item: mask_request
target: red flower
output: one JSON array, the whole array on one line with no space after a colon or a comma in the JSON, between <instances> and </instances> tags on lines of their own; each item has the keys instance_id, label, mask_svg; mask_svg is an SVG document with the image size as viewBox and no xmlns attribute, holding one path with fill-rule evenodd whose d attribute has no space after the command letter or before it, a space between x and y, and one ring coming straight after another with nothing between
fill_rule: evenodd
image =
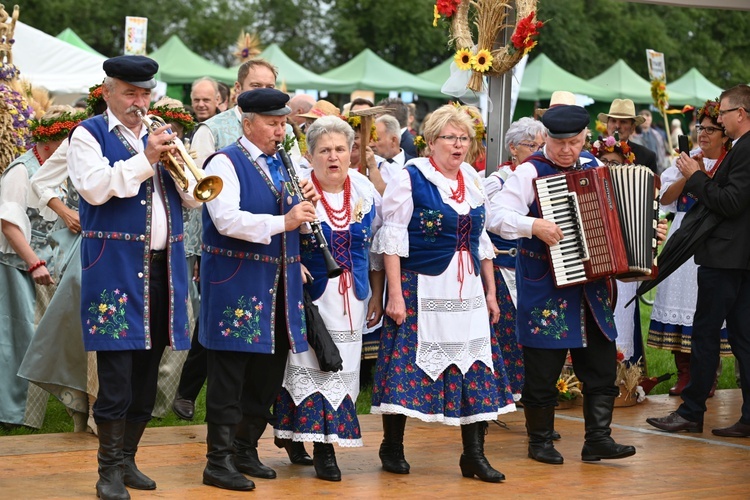
<instances>
[{"instance_id":1,"label":"red flower","mask_svg":"<svg viewBox=\"0 0 750 500\"><path fill-rule=\"evenodd\" d=\"M312 408L314 404L312 400L308 400L306 403L306 407L308 408Z\"/></svg>"},{"instance_id":2,"label":"red flower","mask_svg":"<svg viewBox=\"0 0 750 500\"><path fill-rule=\"evenodd\" d=\"M319 423L318 425L317 423L313 425L313 430L318 431L319 431L321 427Z\"/></svg>"},{"instance_id":3,"label":"red flower","mask_svg":"<svg viewBox=\"0 0 750 500\"><path fill-rule=\"evenodd\" d=\"M617 362L621 362L624 361L625 357L623 352L619 351L617 353Z\"/></svg>"},{"instance_id":4,"label":"red flower","mask_svg":"<svg viewBox=\"0 0 750 500\"><path fill-rule=\"evenodd\" d=\"M436 4L438 13L442 16L447 17L452 17L456 12L461 0L437 0Z\"/></svg>"},{"instance_id":5,"label":"red flower","mask_svg":"<svg viewBox=\"0 0 750 500\"><path fill-rule=\"evenodd\" d=\"M329 414L328 413L327 418L328 421L332 421L334 417L333 418L333 414Z\"/></svg>"},{"instance_id":6,"label":"red flower","mask_svg":"<svg viewBox=\"0 0 750 500\"><path fill-rule=\"evenodd\" d=\"M543 23L538 21L534 22L535 13L533 10L528 16L518 22L516 29L511 38L514 47L519 50L533 47L536 42L532 39L539 34L539 30L543 25Z\"/></svg>"},{"instance_id":7,"label":"red flower","mask_svg":"<svg viewBox=\"0 0 750 500\"><path fill-rule=\"evenodd\" d=\"M301 424L306 424L307 420L307 417L303 417L305 416L301 417L300 418L299 420Z\"/></svg>"}]
</instances>

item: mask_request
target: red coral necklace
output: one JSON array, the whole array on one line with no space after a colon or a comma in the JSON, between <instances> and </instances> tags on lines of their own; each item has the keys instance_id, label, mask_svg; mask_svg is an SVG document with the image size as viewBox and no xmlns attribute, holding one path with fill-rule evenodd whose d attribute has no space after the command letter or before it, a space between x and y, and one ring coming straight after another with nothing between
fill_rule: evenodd
<instances>
[{"instance_id":1,"label":"red coral necklace","mask_svg":"<svg viewBox=\"0 0 750 500\"><path fill-rule=\"evenodd\" d=\"M43 166L44 161L39 153L36 144L32 149L33 152L41 167L42 164Z\"/></svg>"},{"instance_id":2,"label":"red coral necklace","mask_svg":"<svg viewBox=\"0 0 750 500\"><path fill-rule=\"evenodd\" d=\"M342 208L338 209L334 209L328 202L325 194L313 171L311 178L316 189L320 194L322 203L331 225L338 229L346 229L350 223L351 219L351 182L348 176L344 183L344 199Z\"/></svg>"},{"instance_id":3,"label":"red coral necklace","mask_svg":"<svg viewBox=\"0 0 750 500\"><path fill-rule=\"evenodd\" d=\"M457 175L458 186L456 190L451 189L451 194L450 198L454 200L458 203L463 203L466 193L465 188L465 184L462 172L459 167ZM432 157L430 157L430 162L435 169L439 172L444 175L443 173L437 165Z\"/></svg>"}]
</instances>

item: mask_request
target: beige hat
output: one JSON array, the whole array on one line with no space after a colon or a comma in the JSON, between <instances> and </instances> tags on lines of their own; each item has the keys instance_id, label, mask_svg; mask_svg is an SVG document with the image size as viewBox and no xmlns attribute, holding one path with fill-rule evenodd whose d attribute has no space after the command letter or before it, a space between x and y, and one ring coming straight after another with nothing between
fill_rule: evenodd
<instances>
[{"instance_id":1,"label":"beige hat","mask_svg":"<svg viewBox=\"0 0 750 500\"><path fill-rule=\"evenodd\" d=\"M318 100L313 106L307 113L299 114L298 116L306 118L316 119L325 116L336 116L340 115L340 111L338 107L328 101L324 100Z\"/></svg>"},{"instance_id":2,"label":"beige hat","mask_svg":"<svg viewBox=\"0 0 750 500\"><path fill-rule=\"evenodd\" d=\"M637 126L645 122L645 117L638 115L636 115L634 102L629 99L616 99L612 102L609 113L599 113L597 117L599 121L606 123L608 118L623 119L632 119L635 121L635 125Z\"/></svg>"},{"instance_id":3,"label":"beige hat","mask_svg":"<svg viewBox=\"0 0 750 500\"><path fill-rule=\"evenodd\" d=\"M550 101L549 107L552 107L562 105L576 105L576 99L575 95L571 92L567 91L554 91L551 96ZM539 108L536 112L537 117L542 117L549 108Z\"/></svg>"}]
</instances>

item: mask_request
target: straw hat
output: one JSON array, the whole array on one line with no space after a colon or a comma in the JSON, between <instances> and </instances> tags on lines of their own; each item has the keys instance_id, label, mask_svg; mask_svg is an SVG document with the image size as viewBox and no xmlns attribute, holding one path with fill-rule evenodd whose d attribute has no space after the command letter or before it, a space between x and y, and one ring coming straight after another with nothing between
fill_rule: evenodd
<instances>
[{"instance_id":1,"label":"straw hat","mask_svg":"<svg viewBox=\"0 0 750 500\"><path fill-rule=\"evenodd\" d=\"M340 115L340 111L338 107L328 101L324 100L318 100L313 106L307 113L299 114L298 116L306 118L316 119L325 116L336 116Z\"/></svg>"},{"instance_id":2,"label":"straw hat","mask_svg":"<svg viewBox=\"0 0 750 500\"><path fill-rule=\"evenodd\" d=\"M549 107L551 108L555 106L564 105L576 105L576 98L574 94L570 92L566 91L554 91L551 96ZM541 117L550 108L539 108L536 112L537 117Z\"/></svg>"},{"instance_id":3,"label":"straw hat","mask_svg":"<svg viewBox=\"0 0 750 500\"><path fill-rule=\"evenodd\" d=\"M635 125L637 126L645 122L645 117L638 115L636 115L634 102L629 99L616 99L612 102L609 113L599 113L597 117L599 121L606 123L608 118L621 119L632 119L635 121Z\"/></svg>"}]
</instances>

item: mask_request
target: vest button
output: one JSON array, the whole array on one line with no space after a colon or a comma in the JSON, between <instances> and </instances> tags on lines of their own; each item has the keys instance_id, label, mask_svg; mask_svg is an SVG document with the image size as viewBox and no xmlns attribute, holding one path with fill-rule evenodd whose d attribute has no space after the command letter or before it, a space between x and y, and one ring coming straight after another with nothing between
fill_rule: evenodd
<instances>
[{"instance_id":1,"label":"vest button","mask_svg":"<svg viewBox=\"0 0 750 500\"><path fill-rule=\"evenodd\" d=\"M269 289L269 294L273 295L274 291L274 289Z\"/></svg>"},{"instance_id":2,"label":"vest button","mask_svg":"<svg viewBox=\"0 0 750 500\"><path fill-rule=\"evenodd\" d=\"M139 272L138 275L139 278L143 278L144 276L145 275L141 272Z\"/></svg>"},{"instance_id":3,"label":"vest button","mask_svg":"<svg viewBox=\"0 0 750 500\"><path fill-rule=\"evenodd\" d=\"M146 205L146 200L141 200L140 204L142 205Z\"/></svg>"}]
</instances>

